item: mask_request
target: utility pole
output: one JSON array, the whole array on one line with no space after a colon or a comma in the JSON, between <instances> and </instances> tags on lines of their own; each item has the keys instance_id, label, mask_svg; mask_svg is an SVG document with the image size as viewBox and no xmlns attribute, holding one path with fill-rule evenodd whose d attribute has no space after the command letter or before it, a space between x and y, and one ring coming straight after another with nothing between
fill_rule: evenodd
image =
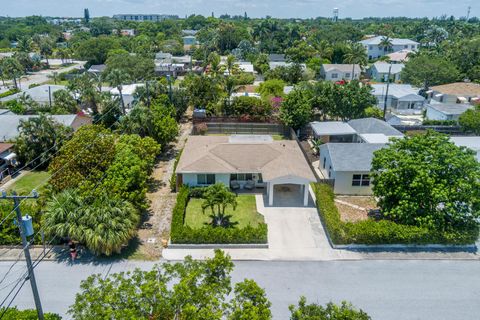
<instances>
[{"instance_id":1,"label":"utility pole","mask_svg":"<svg viewBox=\"0 0 480 320\"><path fill-rule=\"evenodd\" d=\"M49 107L52 108L52 101L51 88L52 87L48 86L49 100Z\"/></svg>"},{"instance_id":2,"label":"utility pole","mask_svg":"<svg viewBox=\"0 0 480 320\"><path fill-rule=\"evenodd\" d=\"M13 200L14 204L14 209L16 213L17 222L22 241L22 244L27 265L28 273L27 280L29 278L32 289L33 294L38 317L39 320L44 320L44 316L41 303L35 278L34 271L30 254L29 249L29 244L27 240L26 228L23 222L22 217L20 206L20 200L27 199L38 199L38 194L34 189L31 196L18 196L14 190L11 196L7 196L7 193L3 190L0 199L6 199Z\"/></svg>"},{"instance_id":3,"label":"utility pole","mask_svg":"<svg viewBox=\"0 0 480 320\"><path fill-rule=\"evenodd\" d=\"M169 98L171 104L172 102L172 84L171 75L169 74L168 73L167 78L169 86Z\"/></svg>"},{"instance_id":4,"label":"utility pole","mask_svg":"<svg viewBox=\"0 0 480 320\"><path fill-rule=\"evenodd\" d=\"M386 122L386 115L387 105L388 95L390 80L391 71L392 67L392 63L390 63L389 68L387 80L387 85L385 94L384 103L383 117Z\"/></svg>"}]
</instances>

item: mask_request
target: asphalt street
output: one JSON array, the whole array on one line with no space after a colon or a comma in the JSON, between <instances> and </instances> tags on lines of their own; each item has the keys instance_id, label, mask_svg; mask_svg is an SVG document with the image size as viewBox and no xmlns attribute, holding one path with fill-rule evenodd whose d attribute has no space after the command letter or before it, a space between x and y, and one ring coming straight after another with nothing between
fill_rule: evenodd
<instances>
[{"instance_id":1,"label":"asphalt street","mask_svg":"<svg viewBox=\"0 0 480 320\"><path fill-rule=\"evenodd\" d=\"M236 266L232 275L234 283L245 278L252 278L265 288L271 302L274 319L289 319L288 305L296 303L302 294L312 302L325 303L329 301L339 302L346 299L370 314L373 319L420 319L424 320L459 319L480 319L480 265L479 261L399 260L390 261L370 260L366 261L285 262L271 262L249 261L235 262ZM105 275L117 272L131 270L137 267L147 269L153 266L154 262L136 262L132 261L76 264L72 266L66 263L44 261L35 269L44 310L65 315L68 308L73 302L81 280L96 272ZM24 261L19 261L11 270L0 285L0 302L14 284L9 285L25 271ZM34 304L29 283L26 283L13 303L20 308L33 308ZM0 280L7 272L13 262L0 262Z\"/></svg>"}]
</instances>

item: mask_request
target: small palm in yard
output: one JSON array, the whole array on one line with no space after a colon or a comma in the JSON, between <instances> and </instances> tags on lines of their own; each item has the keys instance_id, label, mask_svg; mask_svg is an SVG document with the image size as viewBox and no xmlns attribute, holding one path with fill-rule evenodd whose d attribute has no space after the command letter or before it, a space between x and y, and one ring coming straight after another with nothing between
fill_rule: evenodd
<instances>
[{"instance_id":1,"label":"small palm in yard","mask_svg":"<svg viewBox=\"0 0 480 320\"><path fill-rule=\"evenodd\" d=\"M235 226L239 222L232 222L231 219L232 215L226 215L225 211L228 206L232 206L233 210L235 210L237 206L237 202L236 195L232 192L224 185L220 183L218 183L208 187L204 193L204 201L202 205L202 209L204 213L206 209L210 208L211 212L210 216L212 220L209 224L214 227L220 227L229 228Z\"/></svg>"},{"instance_id":2,"label":"small palm in yard","mask_svg":"<svg viewBox=\"0 0 480 320\"><path fill-rule=\"evenodd\" d=\"M118 90L121 102L123 114L126 114L125 105L122 93L123 87L123 83L129 81L130 77L127 73L121 70L117 69L113 69L107 76L106 79L113 88L114 86Z\"/></svg>"}]
</instances>

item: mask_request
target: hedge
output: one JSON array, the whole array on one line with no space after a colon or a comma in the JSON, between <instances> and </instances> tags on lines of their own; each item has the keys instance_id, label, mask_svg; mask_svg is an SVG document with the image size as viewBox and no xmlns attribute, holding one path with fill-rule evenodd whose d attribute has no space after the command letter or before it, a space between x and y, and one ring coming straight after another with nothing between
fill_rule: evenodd
<instances>
[{"instance_id":1,"label":"hedge","mask_svg":"<svg viewBox=\"0 0 480 320\"><path fill-rule=\"evenodd\" d=\"M323 184L315 184L313 187L315 193L318 212L332 242L339 245L352 244L366 244L370 245L389 244L439 244L462 245L475 243L478 236L478 228L472 230L451 232L440 232L421 227L398 224L392 221L385 220L377 221L370 219L357 222L343 222L334 201L334 193L330 186Z\"/></svg>"},{"instance_id":2,"label":"hedge","mask_svg":"<svg viewBox=\"0 0 480 320\"><path fill-rule=\"evenodd\" d=\"M455 120L432 120L426 119L428 120L424 120L422 124L425 125L429 125L446 126L454 126L458 125L458 122Z\"/></svg>"},{"instance_id":3,"label":"hedge","mask_svg":"<svg viewBox=\"0 0 480 320\"><path fill-rule=\"evenodd\" d=\"M181 149L176 156L173 167L173 171L170 178L169 183L171 191L174 192L176 191L176 184L177 180L176 171L177 166L183 151L183 149Z\"/></svg>"},{"instance_id":4,"label":"hedge","mask_svg":"<svg viewBox=\"0 0 480 320\"><path fill-rule=\"evenodd\" d=\"M173 211L171 231L171 242L174 244L244 244L253 243L258 244L263 243L267 243L267 225L263 223L254 228L250 226L243 228L214 228L210 226L205 226L199 229L194 229L188 226L184 225L184 219L187 205L190 198L190 188L183 185L177 195L177 201Z\"/></svg>"},{"instance_id":5,"label":"hedge","mask_svg":"<svg viewBox=\"0 0 480 320\"><path fill-rule=\"evenodd\" d=\"M11 89L9 90L8 90L2 93L0 93L0 98L3 98L17 93L21 91L18 89Z\"/></svg>"}]
</instances>

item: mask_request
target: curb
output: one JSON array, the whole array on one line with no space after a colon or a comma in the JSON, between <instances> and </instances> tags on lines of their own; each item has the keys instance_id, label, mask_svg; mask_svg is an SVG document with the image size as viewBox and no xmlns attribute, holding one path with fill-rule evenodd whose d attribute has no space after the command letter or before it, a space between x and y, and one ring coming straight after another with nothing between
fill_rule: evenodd
<instances>
[{"instance_id":1,"label":"curb","mask_svg":"<svg viewBox=\"0 0 480 320\"><path fill-rule=\"evenodd\" d=\"M269 248L268 243L266 244L168 244L167 249L267 249Z\"/></svg>"},{"instance_id":2,"label":"curb","mask_svg":"<svg viewBox=\"0 0 480 320\"><path fill-rule=\"evenodd\" d=\"M411 244L413 245L392 244L386 245L373 245L357 244L337 245L332 243L331 245L334 249L355 250L403 250L407 251L410 250L431 250L454 251L476 251L478 247L474 244L470 245L447 245L435 244L417 245Z\"/></svg>"}]
</instances>

